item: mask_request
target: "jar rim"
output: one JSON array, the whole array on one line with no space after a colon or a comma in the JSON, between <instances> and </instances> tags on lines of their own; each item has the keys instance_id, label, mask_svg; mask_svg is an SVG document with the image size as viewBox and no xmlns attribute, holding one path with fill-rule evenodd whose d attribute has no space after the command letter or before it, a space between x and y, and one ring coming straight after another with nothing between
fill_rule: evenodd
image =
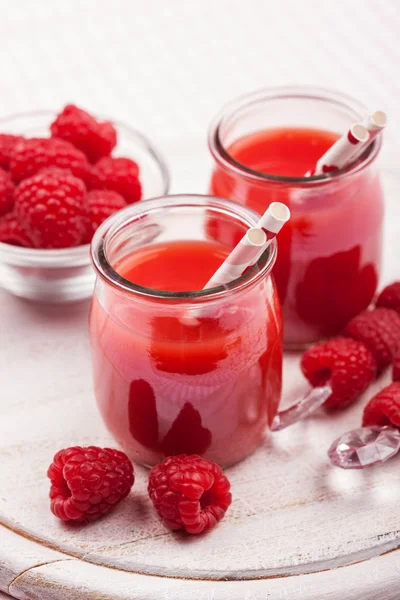
<instances>
[{"instance_id":1,"label":"jar rim","mask_svg":"<svg viewBox=\"0 0 400 600\"><path fill-rule=\"evenodd\" d=\"M208 134L208 145L212 155L218 164L243 177L259 182L266 182L274 184L292 184L308 186L319 184L325 184L333 180L338 180L360 171L367 167L377 156L381 148L382 141L379 135L364 151L361 155L348 165L329 173L304 177L293 177L270 174L252 169L238 161L231 155L221 140L221 127L237 112L251 105L272 100L293 98L318 100L338 105L353 111L358 119L364 118L367 113L367 108L360 102L349 95L326 88L303 85L292 85L264 88L242 95L225 105L211 122Z\"/></svg>"},{"instance_id":2,"label":"jar rim","mask_svg":"<svg viewBox=\"0 0 400 600\"><path fill-rule=\"evenodd\" d=\"M218 212L225 212L250 227L254 226L259 218L259 214L247 207L242 206L230 200L214 196L197 194L177 194L158 197L139 202L122 209L102 223L95 233L91 245L91 259L95 272L107 283L122 292L130 293L143 298L162 301L197 301L202 302L222 299L228 294L236 293L254 286L263 278L270 274L277 257L277 243L275 238L257 263L243 275L226 284L204 290L172 292L150 288L133 283L120 275L113 267L107 256L107 246L112 237L126 224L143 218L145 214L154 213L178 207L197 207Z\"/></svg>"}]
</instances>

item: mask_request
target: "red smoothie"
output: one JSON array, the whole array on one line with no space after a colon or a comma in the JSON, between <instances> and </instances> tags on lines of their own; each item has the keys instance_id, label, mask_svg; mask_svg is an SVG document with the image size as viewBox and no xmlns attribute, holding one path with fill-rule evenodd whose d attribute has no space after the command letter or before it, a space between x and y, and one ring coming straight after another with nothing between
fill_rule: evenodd
<instances>
[{"instance_id":1,"label":"red smoothie","mask_svg":"<svg viewBox=\"0 0 400 600\"><path fill-rule=\"evenodd\" d=\"M364 162L342 175L334 175L318 182L290 181L286 177L303 177L339 136L335 133L316 129L290 127L265 130L242 137L230 145L226 151L231 158L227 161L218 161L211 180L210 190L213 194L234 200L251 208L262 214L271 202L278 201L287 204L291 211L291 219L278 236L279 253L274 273L283 307L284 323L284 340L288 347L303 346L329 336L338 334L351 318L370 304L376 290L380 268L383 214L383 197L376 166L366 158ZM228 242L229 233L209 223L209 229L215 239Z\"/></svg>"},{"instance_id":2,"label":"red smoothie","mask_svg":"<svg viewBox=\"0 0 400 600\"><path fill-rule=\"evenodd\" d=\"M247 290L225 293L225 299L196 305L196 319L194 324L186 322L186 305L173 298L142 297L116 291L99 280L92 307L90 323L96 398L105 423L113 435L133 459L150 466L170 454L199 453L224 466L237 462L252 452L262 441L266 427L276 413L280 397L282 354L280 307L271 277L267 277ZM113 266L118 274L134 284L166 292L201 290L232 249L216 241L187 240L155 243L132 252Z\"/></svg>"}]
</instances>

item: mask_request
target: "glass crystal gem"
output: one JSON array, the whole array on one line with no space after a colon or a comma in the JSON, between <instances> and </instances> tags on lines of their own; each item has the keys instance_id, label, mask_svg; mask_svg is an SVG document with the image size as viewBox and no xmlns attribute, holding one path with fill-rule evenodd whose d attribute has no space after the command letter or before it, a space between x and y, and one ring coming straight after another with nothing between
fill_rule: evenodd
<instances>
[{"instance_id":1,"label":"glass crystal gem","mask_svg":"<svg viewBox=\"0 0 400 600\"><path fill-rule=\"evenodd\" d=\"M307 393L296 403L289 408L278 413L273 420L271 426L271 431L279 431L291 425L308 416L322 405L332 393L332 389L328 383L327 385L313 388Z\"/></svg>"},{"instance_id":2,"label":"glass crystal gem","mask_svg":"<svg viewBox=\"0 0 400 600\"><path fill-rule=\"evenodd\" d=\"M384 462L392 457L400 451L400 432L398 429L388 426L383 427L373 426L355 429L344 434L336 440L333 443L329 449L328 455L332 464L343 469L361 469L368 466Z\"/></svg>"}]
</instances>

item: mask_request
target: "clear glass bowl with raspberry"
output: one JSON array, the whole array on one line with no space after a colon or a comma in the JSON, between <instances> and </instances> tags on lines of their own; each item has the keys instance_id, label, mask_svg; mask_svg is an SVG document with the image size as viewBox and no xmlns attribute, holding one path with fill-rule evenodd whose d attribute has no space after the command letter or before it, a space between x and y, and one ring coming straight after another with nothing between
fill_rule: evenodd
<instances>
[{"instance_id":1,"label":"clear glass bowl with raspberry","mask_svg":"<svg viewBox=\"0 0 400 600\"><path fill-rule=\"evenodd\" d=\"M0 286L14 295L35 301L52 302L65 302L82 300L91 296L94 283L94 276L90 261L89 243L63 248L39 248L23 247L23 239L20 245L0 242ZM111 119L117 133L117 144L112 153L112 157L125 157L134 161L140 167L141 200L168 194L169 186L169 173L165 161L159 152L145 136L126 124ZM22 136L27 138L50 137L50 126L58 113L50 111L36 111L17 114L0 119L0 133ZM96 188L101 187L101 178L110 166L106 164L95 174L99 183ZM8 228L8 218L12 223L11 214L0 218L0 224ZM115 192L107 190L112 202ZM18 231L15 244L19 244Z\"/></svg>"}]
</instances>

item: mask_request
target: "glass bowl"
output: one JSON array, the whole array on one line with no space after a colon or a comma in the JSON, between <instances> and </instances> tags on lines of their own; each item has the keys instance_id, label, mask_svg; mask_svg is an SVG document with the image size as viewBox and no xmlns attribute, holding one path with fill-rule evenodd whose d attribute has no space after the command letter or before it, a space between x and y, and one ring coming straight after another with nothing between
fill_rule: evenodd
<instances>
[{"instance_id":1,"label":"glass bowl","mask_svg":"<svg viewBox=\"0 0 400 600\"><path fill-rule=\"evenodd\" d=\"M66 302L82 300L92 295L95 277L91 265L89 244L63 249L34 249L15 246L0 242L0 287L17 296L32 300L47 302ZM140 167L140 178L143 192L142 199L166 195L169 190L169 173L165 161L158 151L146 137L126 124L110 119L106 119L112 121L117 131L118 143L112 156L123 156L134 159ZM37 111L17 114L0 119L0 133L20 134L31 137L48 137L50 124L57 114L52 111Z\"/></svg>"}]
</instances>

